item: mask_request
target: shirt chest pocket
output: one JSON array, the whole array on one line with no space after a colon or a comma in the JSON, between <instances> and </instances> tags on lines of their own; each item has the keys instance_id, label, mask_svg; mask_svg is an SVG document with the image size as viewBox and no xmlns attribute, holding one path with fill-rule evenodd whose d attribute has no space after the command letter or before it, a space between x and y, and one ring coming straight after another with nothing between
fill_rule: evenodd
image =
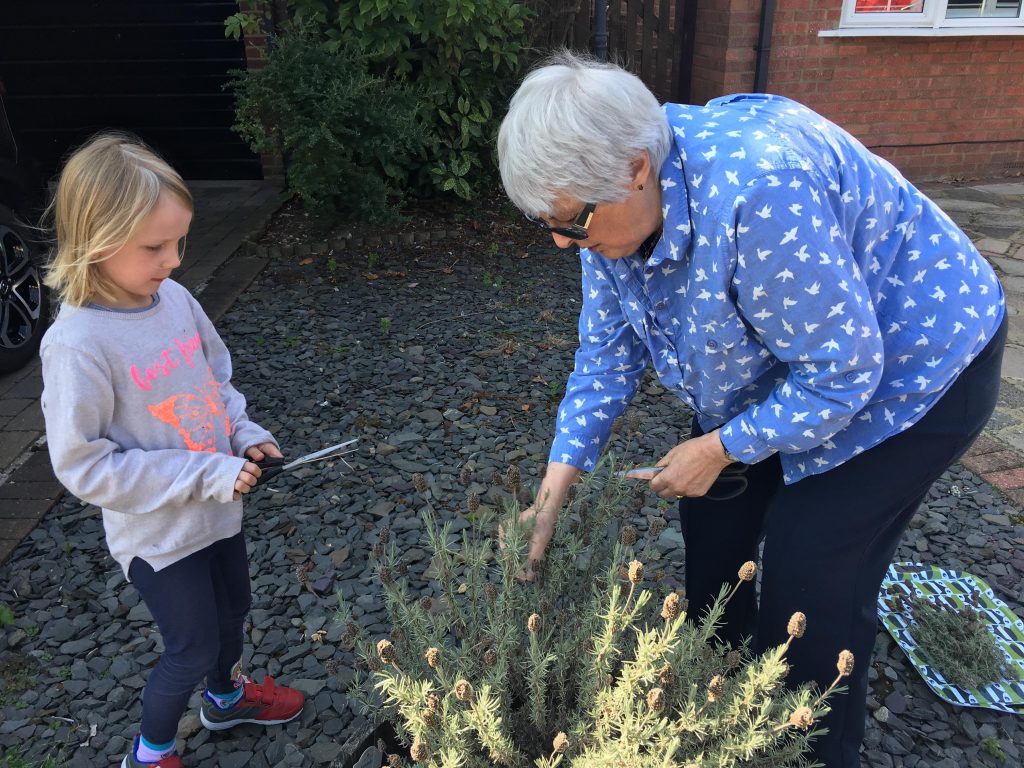
<instances>
[{"instance_id":1,"label":"shirt chest pocket","mask_svg":"<svg viewBox=\"0 0 1024 768\"><path fill-rule=\"evenodd\" d=\"M714 412L730 392L748 385L756 378L762 359L758 346L741 323L698 326L695 333L683 341L684 349L679 349L685 385L699 408L706 413Z\"/></svg>"}]
</instances>

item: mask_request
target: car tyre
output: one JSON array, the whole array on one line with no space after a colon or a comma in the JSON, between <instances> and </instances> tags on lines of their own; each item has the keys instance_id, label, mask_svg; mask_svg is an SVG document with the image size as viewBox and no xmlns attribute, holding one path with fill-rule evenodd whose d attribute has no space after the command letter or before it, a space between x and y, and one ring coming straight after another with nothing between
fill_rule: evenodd
<instances>
[{"instance_id":1,"label":"car tyre","mask_svg":"<svg viewBox=\"0 0 1024 768\"><path fill-rule=\"evenodd\" d=\"M30 235L31 230L19 221L13 211L0 204L0 373L10 372L22 366L36 355L50 317L48 291L42 283L42 260L40 247Z\"/></svg>"}]
</instances>

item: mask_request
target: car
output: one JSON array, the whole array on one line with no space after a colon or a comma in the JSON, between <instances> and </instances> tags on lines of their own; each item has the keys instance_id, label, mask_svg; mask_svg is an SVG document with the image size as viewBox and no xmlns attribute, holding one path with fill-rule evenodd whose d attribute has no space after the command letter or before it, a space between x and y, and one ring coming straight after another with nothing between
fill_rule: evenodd
<instances>
[{"instance_id":1,"label":"car","mask_svg":"<svg viewBox=\"0 0 1024 768\"><path fill-rule=\"evenodd\" d=\"M44 249L38 231L31 223L37 219L44 196L44 188L28 159L20 156L6 113L0 88L0 374L12 372L23 366L36 356L40 342L50 319L49 294L42 281Z\"/></svg>"}]
</instances>

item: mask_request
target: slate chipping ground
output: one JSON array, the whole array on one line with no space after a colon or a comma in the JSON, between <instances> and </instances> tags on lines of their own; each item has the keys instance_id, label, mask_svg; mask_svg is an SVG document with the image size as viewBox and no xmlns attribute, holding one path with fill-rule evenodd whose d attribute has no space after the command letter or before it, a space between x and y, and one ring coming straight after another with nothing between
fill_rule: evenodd
<instances>
[{"instance_id":1,"label":"slate chipping ground","mask_svg":"<svg viewBox=\"0 0 1024 768\"><path fill-rule=\"evenodd\" d=\"M217 323L235 361L234 381L250 400L250 415L273 431L293 456L357 435L361 445L349 468L304 469L248 497L246 513L253 591L246 666L259 677L265 671L306 692L308 705L297 721L268 729L246 726L214 735L200 728L194 705L179 729L186 766L285 766L338 764L344 742L364 724L344 695L352 658L337 647L343 629L332 622L336 590L354 602L359 621L378 637L388 632L366 556L380 525L389 524L415 574L428 566L411 474L424 473L443 516L459 529L467 524L457 510L472 489L492 505L501 492L490 482L491 473L518 462L526 484L536 483L550 441L553 411L572 362L579 299L578 266L572 256L537 250L527 259L518 246L491 256L485 240L469 246L441 241L409 247L375 246L374 280L368 277L368 250L351 248L303 266L298 258L271 248L271 263ZM70 766L118 765L139 724L138 694L162 647L144 606L105 551L98 511L66 496L0 567L0 600L14 607L17 622L0 636L0 667L9 684L0 693L0 747L21 745L34 760L62 745ZM862 765L949 768L1022 764L1024 733L1014 716L951 706L936 699L886 634L879 633ZM1024 602L1024 522L1018 506L964 466L957 465L936 485L905 536L896 559L940 564L982 576L1020 616ZM689 415L649 375L630 409L641 417L641 439L630 442L628 459L649 459L675 443ZM683 556L678 526L670 525L660 537L661 567L669 568ZM634 523L641 529L659 502L653 495ZM475 481L468 490L457 477L467 462ZM977 452L991 456L1006 445L982 443Z\"/></svg>"}]
</instances>

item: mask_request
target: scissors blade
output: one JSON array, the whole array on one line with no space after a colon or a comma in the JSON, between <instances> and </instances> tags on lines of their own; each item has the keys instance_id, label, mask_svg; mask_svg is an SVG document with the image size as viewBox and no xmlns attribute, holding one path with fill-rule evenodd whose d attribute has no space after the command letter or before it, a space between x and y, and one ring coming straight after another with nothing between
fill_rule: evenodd
<instances>
[{"instance_id":1,"label":"scissors blade","mask_svg":"<svg viewBox=\"0 0 1024 768\"><path fill-rule=\"evenodd\" d=\"M332 458L335 453L357 442L359 438L356 438L334 445L300 457L294 460L282 467L282 471L290 469L305 463Z\"/></svg>"}]
</instances>

